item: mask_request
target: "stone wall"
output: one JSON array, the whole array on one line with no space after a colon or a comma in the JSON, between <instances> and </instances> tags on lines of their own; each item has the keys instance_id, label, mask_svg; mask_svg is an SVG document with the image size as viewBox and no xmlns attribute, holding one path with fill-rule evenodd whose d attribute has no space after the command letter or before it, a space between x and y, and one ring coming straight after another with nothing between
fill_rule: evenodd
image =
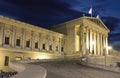
<instances>
[{"instance_id":1,"label":"stone wall","mask_svg":"<svg viewBox=\"0 0 120 78\"><path fill-rule=\"evenodd\" d=\"M111 66L118 62L120 62L120 58L118 57L113 56L109 55L105 56L98 56L100 57L96 56L89 56L84 60L87 62L93 64L102 65Z\"/></svg>"},{"instance_id":2,"label":"stone wall","mask_svg":"<svg viewBox=\"0 0 120 78\"><path fill-rule=\"evenodd\" d=\"M22 22L12 19L6 17L0 16L0 70L8 71L9 64L9 61L17 60L30 59L54 59L63 58L63 55L66 50L65 50L66 48L65 47L66 35L55 32L39 27ZM5 66L5 63L8 63L8 65ZM6 56L6 61L5 59Z\"/></svg>"}]
</instances>

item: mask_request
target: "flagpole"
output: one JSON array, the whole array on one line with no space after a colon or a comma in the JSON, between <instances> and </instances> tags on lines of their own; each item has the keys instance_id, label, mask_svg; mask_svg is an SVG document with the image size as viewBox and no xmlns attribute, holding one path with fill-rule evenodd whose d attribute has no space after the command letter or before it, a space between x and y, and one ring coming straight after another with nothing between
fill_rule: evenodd
<instances>
[{"instance_id":1,"label":"flagpole","mask_svg":"<svg viewBox=\"0 0 120 78\"><path fill-rule=\"evenodd\" d=\"M91 12L91 16L92 18L92 14Z\"/></svg>"},{"instance_id":2,"label":"flagpole","mask_svg":"<svg viewBox=\"0 0 120 78\"><path fill-rule=\"evenodd\" d=\"M93 1L91 0L91 7L92 9L91 16L92 18L93 9L92 5Z\"/></svg>"},{"instance_id":3,"label":"flagpole","mask_svg":"<svg viewBox=\"0 0 120 78\"><path fill-rule=\"evenodd\" d=\"M91 16L92 18L92 9L93 9L92 5L93 1L91 0L90 4L91 2L91 6L89 12L88 12Z\"/></svg>"}]
</instances>

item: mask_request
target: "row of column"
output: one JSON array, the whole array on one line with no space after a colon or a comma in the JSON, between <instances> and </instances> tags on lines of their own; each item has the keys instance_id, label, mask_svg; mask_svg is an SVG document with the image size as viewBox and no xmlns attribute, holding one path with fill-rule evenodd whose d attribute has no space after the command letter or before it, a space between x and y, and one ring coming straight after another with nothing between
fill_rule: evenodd
<instances>
[{"instance_id":1,"label":"row of column","mask_svg":"<svg viewBox=\"0 0 120 78\"><path fill-rule=\"evenodd\" d=\"M88 28L86 28L86 47L85 45L86 49L86 52L89 52L90 54L97 55L102 55L106 53L108 54L108 49L107 48L108 44L108 40L107 36L106 36L98 31L93 30Z\"/></svg>"}]
</instances>

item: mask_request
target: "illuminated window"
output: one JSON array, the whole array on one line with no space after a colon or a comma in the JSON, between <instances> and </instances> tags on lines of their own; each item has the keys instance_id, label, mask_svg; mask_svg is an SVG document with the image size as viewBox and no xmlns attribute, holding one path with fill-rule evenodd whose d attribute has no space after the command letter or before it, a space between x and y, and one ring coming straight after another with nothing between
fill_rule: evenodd
<instances>
[{"instance_id":1,"label":"illuminated window","mask_svg":"<svg viewBox=\"0 0 120 78\"><path fill-rule=\"evenodd\" d=\"M30 41L26 41L26 47L28 47L29 49L30 45Z\"/></svg>"},{"instance_id":2,"label":"illuminated window","mask_svg":"<svg viewBox=\"0 0 120 78\"><path fill-rule=\"evenodd\" d=\"M35 43L35 48L38 48L38 42Z\"/></svg>"},{"instance_id":3,"label":"illuminated window","mask_svg":"<svg viewBox=\"0 0 120 78\"><path fill-rule=\"evenodd\" d=\"M20 39L16 39L16 46L20 46Z\"/></svg>"},{"instance_id":4,"label":"illuminated window","mask_svg":"<svg viewBox=\"0 0 120 78\"><path fill-rule=\"evenodd\" d=\"M49 45L49 50L52 50L52 45Z\"/></svg>"},{"instance_id":5,"label":"illuminated window","mask_svg":"<svg viewBox=\"0 0 120 78\"><path fill-rule=\"evenodd\" d=\"M5 60L4 65L7 66L8 66L9 62L9 56L5 56Z\"/></svg>"},{"instance_id":6,"label":"illuminated window","mask_svg":"<svg viewBox=\"0 0 120 78\"><path fill-rule=\"evenodd\" d=\"M42 49L45 49L45 44L43 44L42 47Z\"/></svg>"},{"instance_id":7,"label":"illuminated window","mask_svg":"<svg viewBox=\"0 0 120 78\"><path fill-rule=\"evenodd\" d=\"M5 37L5 44L9 45L9 37Z\"/></svg>"}]
</instances>

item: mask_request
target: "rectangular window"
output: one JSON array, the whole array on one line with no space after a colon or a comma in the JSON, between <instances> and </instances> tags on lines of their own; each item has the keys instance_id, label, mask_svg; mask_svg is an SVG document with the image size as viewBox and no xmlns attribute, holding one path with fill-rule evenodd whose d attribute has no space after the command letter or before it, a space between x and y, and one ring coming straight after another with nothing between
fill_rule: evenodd
<instances>
[{"instance_id":1,"label":"rectangular window","mask_svg":"<svg viewBox=\"0 0 120 78\"><path fill-rule=\"evenodd\" d=\"M37 50L38 46L38 42L35 42L35 47Z\"/></svg>"},{"instance_id":2,"label":"rectangular window","mask_svg":"<svg viewBox=\"0 0 120 78\"><path fill-rule=\"evenodd\" d=\"M52 50L52 45L49 45L49 50Z\"/></svg>"},{"instance_id":3,"label":"rectangular window","mask_svg":"<svg viewBox=\"0 0 120 78\"><path fill-rule=\"evenodd\" d=\"M16 39L16 46L20 46L20 39Z\"/></svg>"},{"instance_id":4,"label":"rectangular window","mask_svg":"<svg viewBox=\"0 0 120 78\"><path fill-rule=\"evenodd\" d=\"M61 49L62 53L64 50L64 48L62 46Z\"/></svg>"},{"instance_id":5,"label":"rectangular window","mask_svg":"<svg viewBox=\"0 0 120 78\"><path fill-rule=\"evenodd\" d=\"M22 60L22 57L16 57L15 60L18 60L16 61L21 60Z\"/></svg>"},{"instance_id":6,"label":"rectangular window","mask_svg":"<svg viewBox=\"0 0 120 78\"><path fill-rule=\"evenodd\" d=\"M43 44L42 47L42 49L46 50L45 49L45 44Z\"/></svg>"},{"instance_id":7,"label":"rectangular window","mask_svg":"<svg viewBox=\"0 0 120 78\"><path fill-rule=\"evenodd\" d=\"M56 51L58 51L58 46L56 46Z\"/></svg>"},{"instance_id":8,"label":"rectangular window","mask_svg":"<svg viewBox=\"0 0 120 78\"><path fill-rule=\"evenodd\" d=\"M5 37L5 44L9 45L9 37Z\"/></svg>"},{"instance_id":9,"label":"rectangular window","mask_svg":"<svg viewBox=\"0 0 120 78\"><path fill-rule=\"evenodd\" d=\"M5 56L5 61L4 65L7 66L9 65L9 56Z\"/></svg>"},{"instance_id":10,"label":"rectangular window","mask_svg":"<svg viewBox=\"0 0 120 78\"><path fill-rule=\"evenodd\" d=\"M28 47L29 49L30 45L30 41L26 41L26 47Z\"/></svg>"}]
</instances>

